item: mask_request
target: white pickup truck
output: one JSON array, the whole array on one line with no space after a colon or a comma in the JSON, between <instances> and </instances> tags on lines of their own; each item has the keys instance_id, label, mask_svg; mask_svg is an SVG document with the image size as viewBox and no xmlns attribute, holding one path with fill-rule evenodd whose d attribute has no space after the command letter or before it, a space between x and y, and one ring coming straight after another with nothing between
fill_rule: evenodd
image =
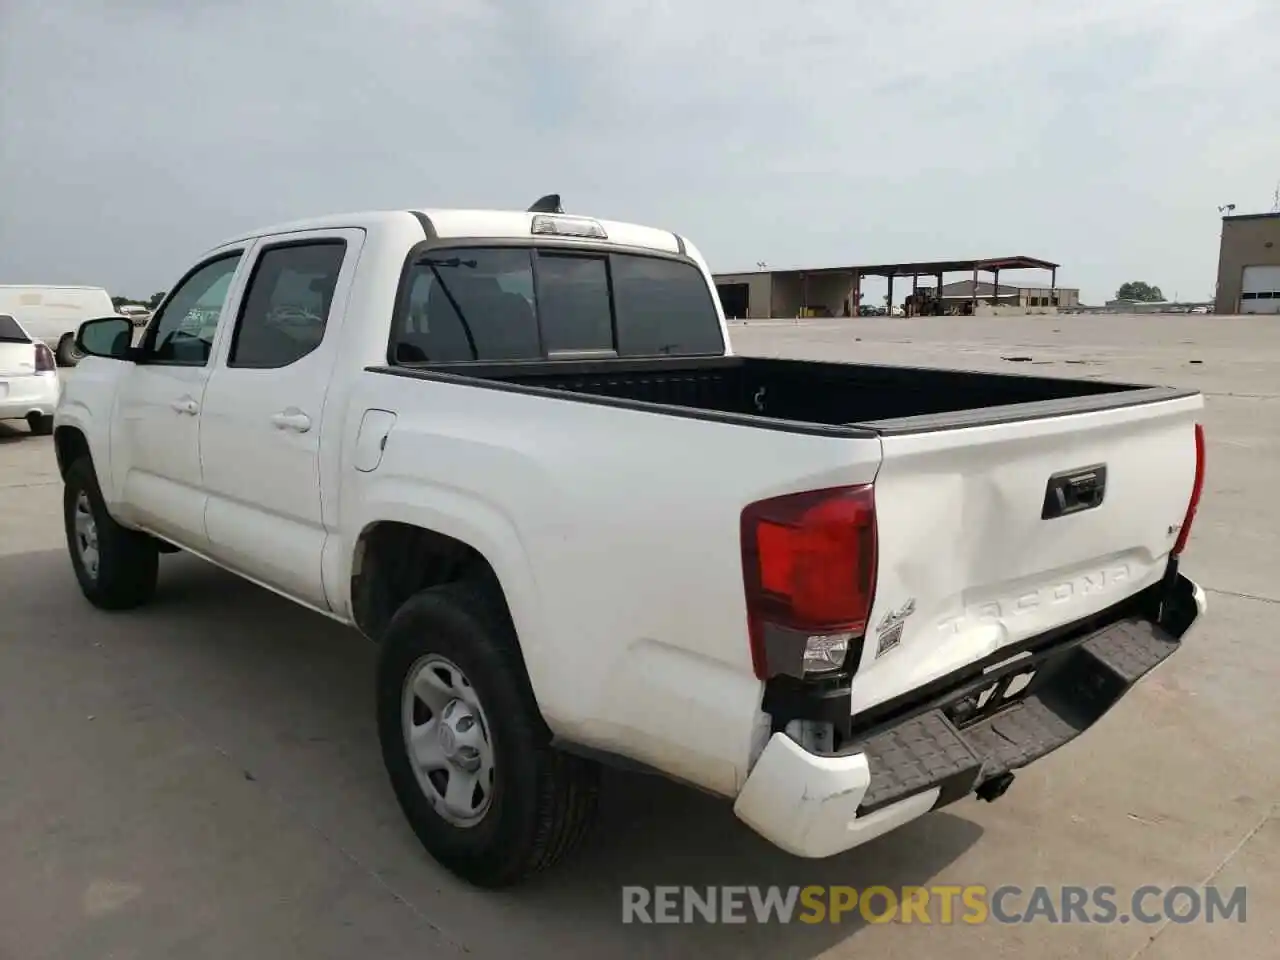
<instances>
[{"instance_id":1,"label":"white pickup truck","mask_svg":"<svg viewBox=\"0 0 1280 960\"><path fill-rule=\"evenodd\" d=\"M690 242L665 230L564 215L554 198L522 212L422 210L325 217L244 234L211 250L177 282L135 345L127 318L88 321L77 339L87 357L65 385L54 423L71 563L86 598L107 611L140 606L156 591L159 555L183 549L360 631L381 645L376 684L381 747L394 791L412 828L435 859L477 885L510 885L558 859L580 839L595 807L600 762L653 770L731 800L737 817L778 846L802 857L829 857L970 793L991 801L1006 791L1014 771L1073 739L1173 651L1204 608L1204 592L1177 570L1203 484L1202 397L1195 391L1037 377L734 356L706 264Z\"/></svg>"}]
</instances>

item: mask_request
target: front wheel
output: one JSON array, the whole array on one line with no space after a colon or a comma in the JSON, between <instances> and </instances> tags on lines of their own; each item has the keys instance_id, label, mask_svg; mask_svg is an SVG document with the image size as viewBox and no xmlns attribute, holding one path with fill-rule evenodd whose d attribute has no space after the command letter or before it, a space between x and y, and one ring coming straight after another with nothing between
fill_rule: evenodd
<instances>
[{"instance_id":1,"label":"front wheel","mask_svg":"<svg viewBox=\"0 0 1280 960\"><path fill-rule=\"evenodd\" d=\"M559 861L583 839L596 809L599 770L594 763L554 749L520 661L514 633L502 601L479 585L460 581L425 590L408 600L393 617L383 637L377 680L378 726L384 761L399 804L423 846L442 866L479 887L507 887Z\"/></svg>"},{"instance_id":2,"label":"front wheel","mask_svg":"<svg viewBox=\"0 0 1280 960\"><path fill-rule=\"evenodd\" d=\"M66 367L75 366L86 356L77 346L75 340L75 334L69 333L63 336L59 342L56 352L56 359L59 365Z\"/></svg>"},{"instance_id":3,"label":"front wheel","mask_svg":"<svg viewBox=\"0 0 1280 960\"><path fill-rule=\"evenodd\" d=\"M154 595L158 577L158 553L156 541L149 536L121 526L112 519L105 507L91 459L84 457L70 465L64 483L64 526L73 569L82 592L89 601L102 610L129 610L145 603Z\"/></svg>"}]
</instances>

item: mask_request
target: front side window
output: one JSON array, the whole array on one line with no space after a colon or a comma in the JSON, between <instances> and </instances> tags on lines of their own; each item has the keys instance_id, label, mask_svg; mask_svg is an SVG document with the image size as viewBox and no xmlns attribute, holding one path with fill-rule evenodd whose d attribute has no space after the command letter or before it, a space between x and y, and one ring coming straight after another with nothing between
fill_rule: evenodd
<instances>
[{"instance_id":1,"label":"front side window","mask_svg":"<svg viewBox=\"0 0 1280 960\"><path fill-rule=\"evenodd\" d=\"M146 357L151 362L203 366L208 362L219 318L242 254L237 252L211 261L199 267L184 280L154 318L147 335Z\"/></svg>"},{"instance_id":2,"label":"front side window","mask_svg":"<svg viewBox=\"0 0 1280 960\"><path fill-rule=\"evenodd\" d=\"M228 367L272 369L288 366L314 351L322 342L346 250L342 240L325 240L268 248L258 258L247 287L228 357Z\"/></svg>"},{"instance_id":3,"label":"front side window","mask_svg":"<svg viewBox=\"0 0 1280 960\"><path fill-rule=\"evenodd\" d=\"M531 251L527 248L459 248L431 250L413 264L407 276L407 298L397 320L392 357L398 362L450 363L455 362L539 359L541 353L535 309Z\"/></svg>"}]
</instances>

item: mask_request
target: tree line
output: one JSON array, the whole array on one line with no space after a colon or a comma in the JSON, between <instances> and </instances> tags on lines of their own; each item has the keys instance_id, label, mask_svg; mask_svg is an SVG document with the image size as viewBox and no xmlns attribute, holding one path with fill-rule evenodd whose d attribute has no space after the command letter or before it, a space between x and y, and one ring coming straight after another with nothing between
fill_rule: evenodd
<instances>
[{"instance_id":1,"label":"tree line","mask_svg":"<svg viewBox=\"0 0 1280 960\"><path fill-rule=\"evenodd\" d=\"M1115 300L1129 300L1143 302L1163 302L1165 298L1158 286L1154 286L1143 281L1133 281L1122 284L1117 290Z\"/></svg>"},{"instance_id":2,"label":"tree line","mask_svg":"<svg viewBox=\"0 0 1280 960\"><path fill-rule=\"evenodd\" d=\"M160 303L166 294L165 290L153 293L147 300L141 300L123 296L111 296L113 306L118 310L121 306L142 306L149 310L154 310Z\"/></svg>"}]
</instances>

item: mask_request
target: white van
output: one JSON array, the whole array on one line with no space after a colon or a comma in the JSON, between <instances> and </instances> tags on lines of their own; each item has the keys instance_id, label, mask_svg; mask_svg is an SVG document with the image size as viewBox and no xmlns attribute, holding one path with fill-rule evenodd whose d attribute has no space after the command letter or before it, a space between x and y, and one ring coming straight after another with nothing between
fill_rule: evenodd
<instances>
[{"instance_id":1,"label":"white van","mask_svg":"<svg viewBox=\"0 0 1280 960\"><path fill-rule=\"evenodd\" d=\"M99 287L71 286L0 285L0 313L14 316L33 338L44 342L54 351L59 364L72 367L83 357L75 347L75 335L81 323L88 320L117 314L107 290Z\"/></svg>"}]
</instances>

